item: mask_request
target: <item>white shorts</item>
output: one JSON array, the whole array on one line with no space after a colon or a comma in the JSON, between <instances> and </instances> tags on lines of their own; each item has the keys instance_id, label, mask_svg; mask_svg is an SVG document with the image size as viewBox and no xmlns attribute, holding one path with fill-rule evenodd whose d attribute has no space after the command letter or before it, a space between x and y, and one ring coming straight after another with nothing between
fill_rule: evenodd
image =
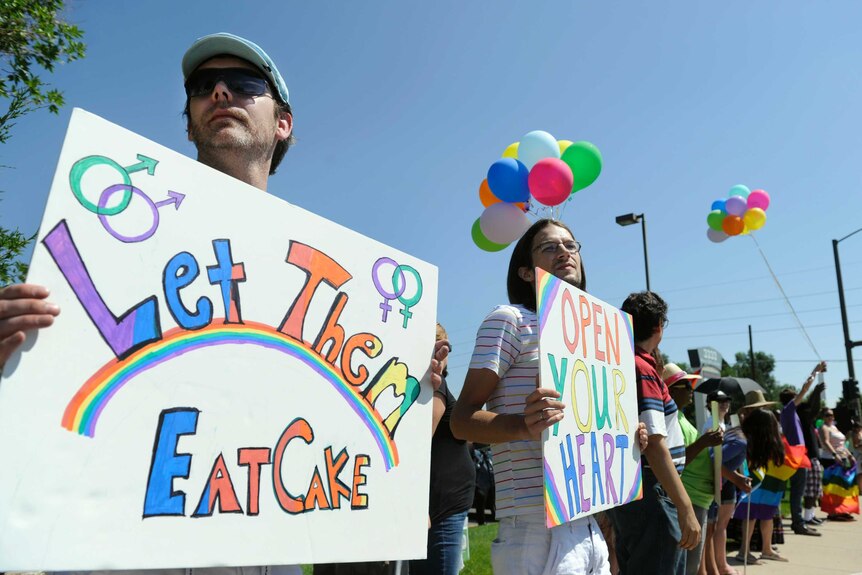
<instances>
[{"instance_id":1,"label":"white shorts","mask_svg":"<svg viewBox=\"0 0 862 575\"><path fill-rule=\"evenodd\" d=\"M545 525L544 514L531 514L500 519L497 539L492 542L491 557L494 575L574 575L585 574L610 575L607 546L603 534L593 517L587 517L549 529Z\"/></svg>"}]
</instances>

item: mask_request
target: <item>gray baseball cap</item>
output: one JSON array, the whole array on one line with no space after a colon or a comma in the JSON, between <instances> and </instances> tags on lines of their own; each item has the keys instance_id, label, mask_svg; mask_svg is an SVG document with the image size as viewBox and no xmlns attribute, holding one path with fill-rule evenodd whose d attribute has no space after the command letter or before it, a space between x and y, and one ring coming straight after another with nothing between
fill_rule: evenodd
<instances>
[{"instance_id":1,"label":"gray baseball cap","mask_svg":"<svg viewBox=\"0 0 862 575\"><path fill-rule=\"evenodd\" d=\"M289 93L285 82L274 63L264 50L254 43L238 36L228 33L223 32L205 36L196 40L186 52L182 60L182 66L184 81L200 65L211 58L221 55L228 55L237 57L247 61L259 68L276 89L278 99L283 103L289 103Z\"/></svg>"}]
</instances>

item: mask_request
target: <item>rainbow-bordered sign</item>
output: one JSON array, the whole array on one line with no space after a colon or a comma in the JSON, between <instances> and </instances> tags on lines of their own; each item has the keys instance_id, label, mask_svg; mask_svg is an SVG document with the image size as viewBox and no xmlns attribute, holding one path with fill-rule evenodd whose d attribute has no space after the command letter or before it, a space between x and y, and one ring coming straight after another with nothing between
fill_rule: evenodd
<instances>
[{"instance_id":1,"label":"rainbow-bordered sign","mask_svg":"<svg viewBox=\"0 0 862 575\"><path fill-rule=\"evenodd\" d=\"M566 407L564 419L543 433L543 456L544 494L547 524L551 527L627 503L642 496L640 454L636 439L638 415L631 316L538 268L536 268L537 309L540 333L540 370L542 386L559 390Z\"/></svg>"}]
</instances>

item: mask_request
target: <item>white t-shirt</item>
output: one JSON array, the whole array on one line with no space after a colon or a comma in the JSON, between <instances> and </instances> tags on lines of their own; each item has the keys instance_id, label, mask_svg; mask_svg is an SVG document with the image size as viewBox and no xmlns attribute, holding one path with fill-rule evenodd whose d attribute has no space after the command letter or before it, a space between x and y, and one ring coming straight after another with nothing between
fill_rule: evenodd
<instances>
[{"instance_id":1,"label":"white t-shirt","mask_svg":"<svg viewBox=\"0 0 862 575\"><path fill-rule=\"evenodd\" d=\"M536 314L522 306L503 305L497 307L485 318L478 331L470 365L471 369L490 369L501 379L487 401L487 410L499 414L523 414L526 397L536 389L536 378L539 367L538 343L539 335ZM498 518L537 513L544 513L543 497L542 450L541 442L537 440L524 440L498 443L492 446L496 493L496 514Z\"/></svg>"}]
</instances>

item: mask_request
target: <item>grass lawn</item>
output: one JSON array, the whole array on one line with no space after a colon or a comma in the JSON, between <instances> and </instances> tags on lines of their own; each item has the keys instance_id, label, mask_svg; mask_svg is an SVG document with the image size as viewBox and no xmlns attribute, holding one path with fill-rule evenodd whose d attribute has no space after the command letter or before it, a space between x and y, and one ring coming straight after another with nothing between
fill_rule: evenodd
<instances>
[{"instance_id":1,"label":"grass lawn","mask_svg":"<svg viewBox=\"0 0 862 575\"><path fill-rule=\"evenodd\" d=\"M490 559L490 549L491 543L496 536L498 528L497 523L487 523L483 526L470 527L469 531L470 553L470 559L466 561L464 569L461 571L461 575L489 575L492 573ZM312 575L312 567L308 565L303 567L303 575Z\"/></svg>"},{"instance_id":2,"label":"grass lawn","mask_svg":"<svg viewBox=\"0 0 862 575\"><path fill-rule=\"evenodd\" d=\"M498 529L498 523L486 523L484 526L469 527L470 559L465 562L465 566L461 573L463 575L489 575L492 573L490 557L490 551L491 543L496 537Z\"/></svg>"}]
</instances>

